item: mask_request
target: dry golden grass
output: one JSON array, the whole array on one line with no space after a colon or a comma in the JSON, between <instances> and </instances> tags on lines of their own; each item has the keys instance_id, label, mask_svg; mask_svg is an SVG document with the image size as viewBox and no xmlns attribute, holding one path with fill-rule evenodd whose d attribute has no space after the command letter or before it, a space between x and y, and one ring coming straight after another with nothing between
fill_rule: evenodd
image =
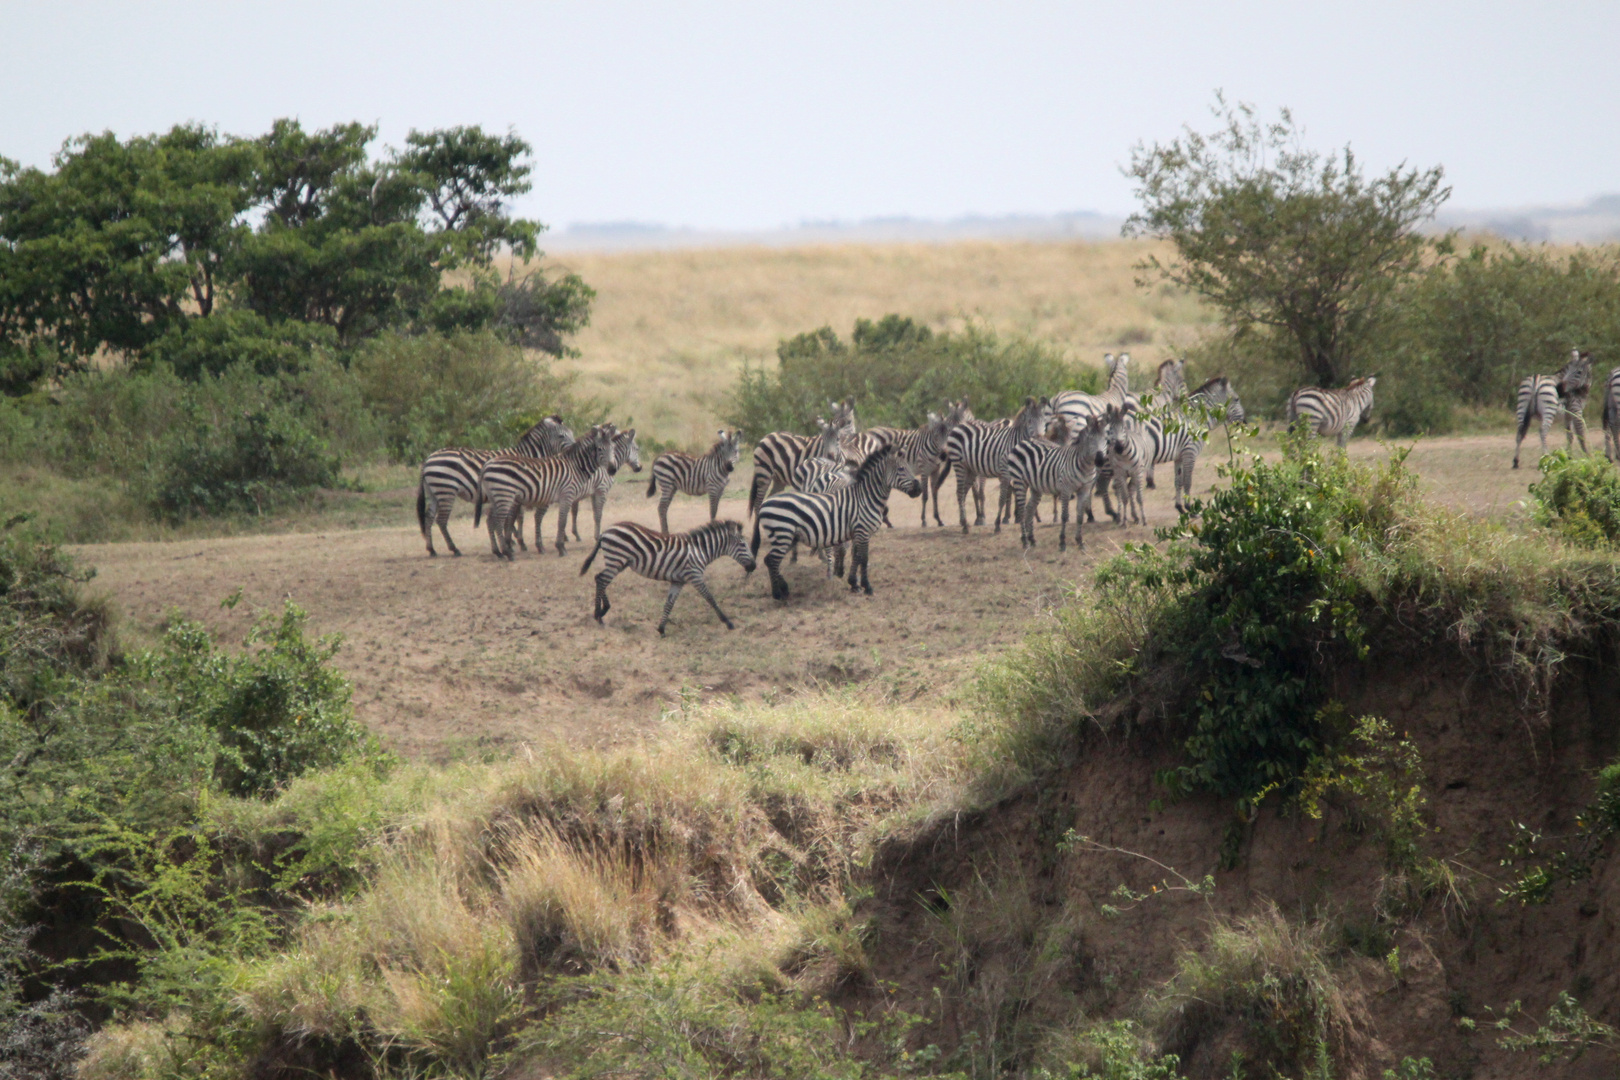
<instances>
[{"instance_id":1,"label":"dry golden grass","mask_svg":"<svg viewBox=\"0 0 1620 1080\"><path fill-rule=\"evenodd\" d=\"M1136 241L1042 243L985 241L948 244L850 244L792 248L752 247L621 253L569 253L550 264L578 272L599 292L590 327L575 341L583 356L561 366L579 374L579 389L608 403L621 424L627 416L652 437L703 450L711 443L725 394L742 364L772 361L779 339L828 324L846 338L856 320L898 311L940 329L959 327L971 318L1000 332L1023 334L1058 344L1076 358L1099 364L1102 352L1128 348L1141 373L1196 337L1210 322L1209 310L1180 290L1136 287L1132 267L1155 245Z\"/></svg>"}]
</instances>

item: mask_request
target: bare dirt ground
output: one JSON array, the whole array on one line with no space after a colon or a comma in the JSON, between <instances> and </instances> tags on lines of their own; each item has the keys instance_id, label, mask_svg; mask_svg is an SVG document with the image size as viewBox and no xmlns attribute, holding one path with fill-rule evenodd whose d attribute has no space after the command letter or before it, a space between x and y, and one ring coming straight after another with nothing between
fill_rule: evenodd
<instances>
[{"instance_id":1,"label":"bare dirt ground","mask_svg":"<svg viewBox=\"0 0 1620 1080\"><path fill-rule=\"evenodd\" d=\"M464 508L450 524L464 557L429 559L413 519L393 527L268 536L84 546L75 550L100 573L95 585L113 595L134 638L156 634L171 611L204 622L227 642L238 643L254 620L290 598L308 611L313 631L345 636L337 662L354 681L357 713L393 748L408 756L435 759L507 751L523 743L612 743L642 733L684 695L768 696L807 686L861 684L903 700L959 697L979 663L1017 641L1121 543L1152 539L1149 527L1088 527L1086 551L1059 556L1049 516L1032 555L1021 555L1015 530L955 529L955 501L947 485L944 529L918 527L918 503L897 494L891 504L897 528L876 538L871 559L875 597L852 594L810 558L787 570L794 597L784 605L772 601L763 567L749 579L729 558L710 568L711 587L739 628L728 634L691 589L681 596L665 639L654 632L666 587L626 573L613 584L605 627L591 620L592 577L578 572L593 543L588 510L582 520L584 542L570 542L567 557L521 552L513 565L496 560ZM1483 436L1419 442L1408 460L1435 497L1488 517L1515 518L1534 469L1510 472L1511 437ZM656 500L644 498L645 472L625 477L611 495L603 523L630 520L656 525ZM1169 468L1160 468L1160 487L1146 496L1151 526L1173 523ZM706 518L706 501L682 498L671 509L671 528L690 528ZM720 513L743 519L747 456ZM1213 454L1207 454L1197 476L1201 490L1214 481ZM1386 452L1374 442L1357 442L1351 453L1372 458ZM232 610L219 603L240 588L243 600ZM548 545L554 541L554 515L545 529Z\"/></svg>"}]
</instances>

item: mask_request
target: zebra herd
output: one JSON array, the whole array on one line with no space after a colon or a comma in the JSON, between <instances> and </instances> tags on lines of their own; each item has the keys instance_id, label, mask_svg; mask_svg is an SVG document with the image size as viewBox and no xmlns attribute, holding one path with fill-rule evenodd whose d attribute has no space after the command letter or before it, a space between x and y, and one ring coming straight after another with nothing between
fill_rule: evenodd
<instances>
[{"instance_id":1,"label":"zebra herd","mask_svg":"<svg viewBox=\"0 0 1620 1080\"><path fill-rule=\"evenodd\" d=\"M747 511L753 522L751 539L741 523L719 520L719 503L740 460L739 433L722 430L706 454L665 451L653 460L646 497L658 497L659 530L628 522L602 529L602 509L620 468L642 469L635 429L603 422L577 437L557 415L543 418L513 446L498 450L451 448L436 451L422 463L417 498L417 519L430 556L435 555L434 526L453 555L461 555L446 527L457 501L472 502L474 526L485 523L493 556L511 561L524 543L523 515L533 513L535 551L543 550L542 523L552 506L559 510L555 550L566 555L570 514L577 541L579 506L588 499L594 508L596 543L579 572L584 575L600 555L593 613L599 623L609 609L607 586L626 568L670 586L658 631L663 635L676 598L687 584L698 590L728 629L734 625L706 586L705 569L727 555L751 573L760 557L768 570L772 598L786 601L791 591L782 569L802 545L820 556L830 577L846 575L850 589L871 595L870 550L874 538L890 524L888 502L894 489L921 500L921 523L926 528L932 494L934 523L941 526L939 491L954 472L960 528L970 532L966 504L973 497L977 525L985 525L986 482L999 481L994 527L1017 521L1023 548L1034 547L1040 497L1052 495L1054 517L1061 507L1060 550L1066 550L1070 504L1075 503L1075 544L1083 547L1082 521L1095 521L1092 496L1101 494L1105 512L1119 524L1145 521L1142 490L1153 487L1154 464L1174 464L1174 501L1179 510L1191 492L1194 467L1213 420L1243 420L1242 404L1227 379L1219 376L1188 392L1183 361L1165 361L1147 403L1129 390L1129 354L1105 356L1108 384L1100 395L1068 390L1049 397L1028 396L1014 416L989 421L976 418L967 401L949 401L916 429L859 426L854 399L831 403L813 435L772 431L755 442ZM708 497L710 524L684 533L669 532L668 511L676 493Z\"/></svg>"}]
</instances>

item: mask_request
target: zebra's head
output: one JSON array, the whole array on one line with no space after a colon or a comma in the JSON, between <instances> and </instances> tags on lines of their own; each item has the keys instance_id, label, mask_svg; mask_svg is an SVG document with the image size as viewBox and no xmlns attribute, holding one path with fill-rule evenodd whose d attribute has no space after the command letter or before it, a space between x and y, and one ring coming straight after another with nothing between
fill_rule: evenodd
<instances>
[{"instance_id":1,"label":"zebra's head","mask_svg":"<svg viewBox=\"0 0 1620 1080\"><path fill-rule=\"evenodd\" d=\"M1094 414L1076 430L1073 443L1081 448L1079 452L1082 463L1089 457L1093 468L1102 469L1107 462L1107 434L1103 418Z\"/></svg>"},{"instance_id":2,"label":"zebra's head","mask_svg":"<svg viewBox=\"0 0 1620 1080\"><path fill-rule=\"evenodd\" d=\"M614 449L616 461L621 464L627 464L633 472L640 472L642 468L636 431L633 427L617 433L614 438Z\"/></svg>"},{"instance_id":3,"label":"zebra's head","mask_svg":"<svg viewBox=\"0 0 1620 1080\"><path fill-rule=\"evenodd\" d=\"M858 426L856 420L855 409L853 398L848 398L841 402L829 402L831 424L839 437L855 435Z\"/></svg>"},{"instance_id":4,"label":"zebra's head","mask_svg":"<svg viewBox=\"0 0 1620 1080\"><path fill-rule=\"evenodd\" d=\"M1560 373L1558 380L1557 389L1560 397L1580 396L1589 391L1591 385L1592 359L1590 353L1576 349L1571 350L1571 358Z\"/></svg>"},{"instance_id":5,"label":"zebra's head","mask_svg":"<svg viewBox=\"0 0 1620 1080\"><path fill-rule=\"evenodd\" d=\"M1023 439L1037 437L1045 432L1051 421L1053 412L1049 399L1044 397L1027 396L1023 406L1014 421L1014 428Z\"/></svg>"},{"instance_id":6,"label":"zebra's head","mask_svg":"<svg viewBox=\"0 0 1620 1080\"><path fill-rule=\"evenodd\" d=\"M588 438L588 444L593 451L599 468L604 468L609 476L616 475L618 464L616 429L612 423L604 423L593 427Z\"/></svg>"},{"instance_id":7,"label":"zebra's head","mask_svg":"<svg viewBox=\"0 0 1620 1080\"><path fill-rule=\"evenodd\" d=\"M740 433L736 431L728 432L721 428L717 433L717 442L711 451L718 461L720 469L727 475L734 470L740 458Z\"/></svg>"},{"instance_id":8,"label":"zebra's head","mask_svg":"<svg viewBox=\"0 0 1620 1080\"><path fill-rule=\"evenodd\" d=\"M1106 451L1109 456L1124 454L1128 448L1128 413L1110 404L1106 409L1103 419L1105 434Z\"/></svg>"},{"instance_id":9,"label":"zebra's head","mask_svg":"<svg viewBox=\"0 0 1620 1080\"><path fill-rule=\"evenodd\" d=\"M728 554L744 568L745 575L750 575L756 568L756 559L749 546L743 525L734 520L726 519L719 523L725 534L724 554Z\"/></svg>"},{"instance_id":10,"label":"zebra's head","mask_svg":"<svg viewBox=\"0 0 1620 1080\"><path fill-rule=\"evenodd\" d=\"M956 401L947 403L947 409L945 419L949 427L953 429L968 421L975 418L966 398Z\"/></svg>"}]
</instances>

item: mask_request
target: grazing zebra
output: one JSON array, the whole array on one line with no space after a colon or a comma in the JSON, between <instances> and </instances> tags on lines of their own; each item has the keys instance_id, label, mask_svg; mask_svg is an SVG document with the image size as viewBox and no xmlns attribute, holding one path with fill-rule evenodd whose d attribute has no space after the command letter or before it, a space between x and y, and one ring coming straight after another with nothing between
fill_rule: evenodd
<instances>
[{"instance_id":1,"label":"grazing zebra","mask_svg":"<svg viewBox=\"0 0 1620 1080\"><path fill-rule=\"evenodd\" d=\"M585 575L599 551L603 552L603 568L596 576L594 616L599 625L610 608L606 588L626 567L649 579L671 583L657 631L663 637L674 605L683 587L691 584L713 609L729 631L736 626L720 607L705 581L705 569L718 558L730 555L751 575L756 566L754 555L749 549L742 524L732 520L713 521L684 533L657 532L639 524L624 521L611 527L597 538L596 545L581 566L580 575Z\"/></svg>"},{"instance_id":2,"label":"grazing zebra","mask_svg":"<svg viewBox=\"0 0 1620 1080\"><path fill-rule=\"evenodd\" d=\"M806 457L843 458L839 439L854 430L853 406L849 403L832 403L830 421L817 420L818 425L825 425L818 435L808 437L786 432L773 432L762 437L753 449L754 474L751 483L748 509L749 515L754 515L763 499L789 486L794 468Z\"/></svg>"},{"instance_id":3,"label":"grazing zebra","mask_svg":"<svg viewBox=\"0 0 1620 1080\"><path fill-rule=\"evenodd\" d=\"M1370 413L1376 376L1354 379L1342 389L1327 389L1315 387L1300 388L1291 395L1287 405L1286 418L1290 428L1301 418L1309 419L1311 431L1319 436L1336 435L1339 447L1344 448L1355 428Z\"/></svg>"},{"instance_id":4,"label":"grazing zebra","mask_svg":"<svg viewBox=\"0 0 1620 1080\"><path fill-rule=\"evenodd\" d=\"M640 472L642 468L635 428L630 428L619 432L614 437L613 458L619 468L628 465L633 472ZM594 516L596 537L601 536L601 522L607 496L615 481L614 473L609 473L604 462L599 464L593 484L589 492ZM574 540L581 540L578 525L579 511L583 498L572 503L572 531Z\"/></svg>"},{"instance_id":5,"label":"grazing zebra","mask_svg":"<svg viewBox=\"0 0 1620 1080\"><path fill-rule=\"evenodd\" d=\"M729 433L722 429L717 432L718 440L706 454L700 456L669 450L655 458L646 496L659 495L658 512L662 530L668 532L668 509L676 493L691 495L709 495L710 521L716 520L719 503L740 456L739 432L734 431Z\"/></svg>"},{"instance_id":6,"label":"grazing zebra","mask_svg":"<svg viewBox=\"0 0 1620 1080\"><path fill-rule=\"evenodd\" d=\"M1602 412L1602 421L1605 434L1605 454L1610 461L1620 461L1620 367L1611 370L1606 383ZM1611 440L1614 445L1611 453Z\"/></svg>"},{"instance_id":7,"label":"grazing zebra","mask_svg":"<svg viewBox=\"0 0 1620 1080\"><path fill-rule=\"evenodd\" d=\"M783 493L769 497L762 503L755 521L751 547L757 555L763 533L768 539L768 552L764 560L770 575L773 599L787 600L790 588L781 573L781 563L795 543L802 542L812 549L834 548L846 543L854 544L848 580L852 592L861 588L869 595L873 594L868 567L870 539L881 523L891 488L897 487L914 498L920 493L920 484L894 447L884 446L867 457L849 484L821 494Z\"/></svg>"},{"instance_id":8,"label":"grazing zebra","mask_svg":"<svg viewBox=\"0 0 1620 1080\"><path fill-rule=\"evenodd\" d=\"M1120 503L1120 512L1111 514L1122 527L1130 520L1140 524L1146 524L1143 496L1147 464L1153 453L1152 442L1145 426L1140 420L1111 405L1103 418L1106 431L1106 467Z\"/></svg>"},{"instance_id":9,"label":"grazing zebra","mask_svg":"<svg viewBox=\"0 0 1620 1080\"><path fill-rule=\"evenodd\" d=\"M1066 425L1062 426L1061 438L1055 442L1044 439L1031 439L1018 444L1012 451L1007 471L1012 486L1016 518L1021 523L1021 544L1026 548L1035 546L1034 528L1035 510L1041 494L1050 493L1061 500L1060 551L1066 550L1066 535L1071 497L1087 501L1098 478L1098 470L1107 462L1104 447L1105 434L1101 418L1092 417L1071 438ZM1084 548L1080 515L1076 513L1076 543L1078 548Z\"/></svg>"},{"instance_id":10,"label":"grazing zebra","mask_svg":"<svg viewBox=\"0 0 1620 1080\"><path fill-rule=\"evenodd\" d=\"M960 523L964 535L969 532L965 508L966 497L976 478L995 476L1002 480L1002 503L1011 502L1011 489L1006 482L1006 466L1012 447L1026 440L1037 437L1045 431L1053 416L1049 399L1026 397L1023 407L1015 417L996 421L965 421L950 432L946 444L946 459L957 476L957 495ZM975 525L984 525L983 503L979 502ZM999 533L1002 517L1001 508L998 504L995 532Z\"/></svg>"},{"instance_id":11,"label":"grazing zebra","mask_svg":"<svg viewBox=\"0 0 1620 1080\"><path fill-rule=\"evenodd\" d=\"M559 556L566 555L567 513L572 504L590 491L598 468L604 460L610 475L618 467L613 455L615 430L610 423L594 427L588 436L575 442L558 455L543 459L517 455L500 455L486 462L479 477L480 494L475 504L475 527L486 500L489 504L487 527L493 554L513 560L513 525L525 507L535 507L534 529L537 553L543 549L541 526L547 508L557 504L559 513L556 549Z\"/></svg>"},{"instance_id":12,"label":"grazing zebra","mask_svg":"<svg viewBox=\"0 0 1620 1080\"><path fill-rule=\"evenodd\" d=\"M421 467L417 503L417 517L430 556L436 556L431 533L432 525L436 523L448 547L456 557L461 554L448 533L447 524L456 500L477 501L479 472L488 460L500 454L519 454L532 457L548 457L556 454L575 440L573 434L559 416L553 415L544 418L528 430L513 447L497 450L458 448L441 449L429 455Z\"/></svg>"},{"instance_id":13,"label":"grazing zebra","mask_svg":"<svg viewBox=\"0 0 1620 1080\"><path fill-rule=\"evenodd\" d=\"M1157 418L1143 419L1142 425L1151 445L1152 453L1147 463L1145 482L1147 488L1154 489L1154 465L1174 462L1175 505L1178 511L1184 508L1184 495L1190 499L1194 468L1208 436L1208 421L1211 410L1224 407L1226 421L1241 424L1246 417L1241 401L1226 376L1218 376L1207 381L1170 412L1177 424L1169 425Z\"/></svg>"}]
</instances>

